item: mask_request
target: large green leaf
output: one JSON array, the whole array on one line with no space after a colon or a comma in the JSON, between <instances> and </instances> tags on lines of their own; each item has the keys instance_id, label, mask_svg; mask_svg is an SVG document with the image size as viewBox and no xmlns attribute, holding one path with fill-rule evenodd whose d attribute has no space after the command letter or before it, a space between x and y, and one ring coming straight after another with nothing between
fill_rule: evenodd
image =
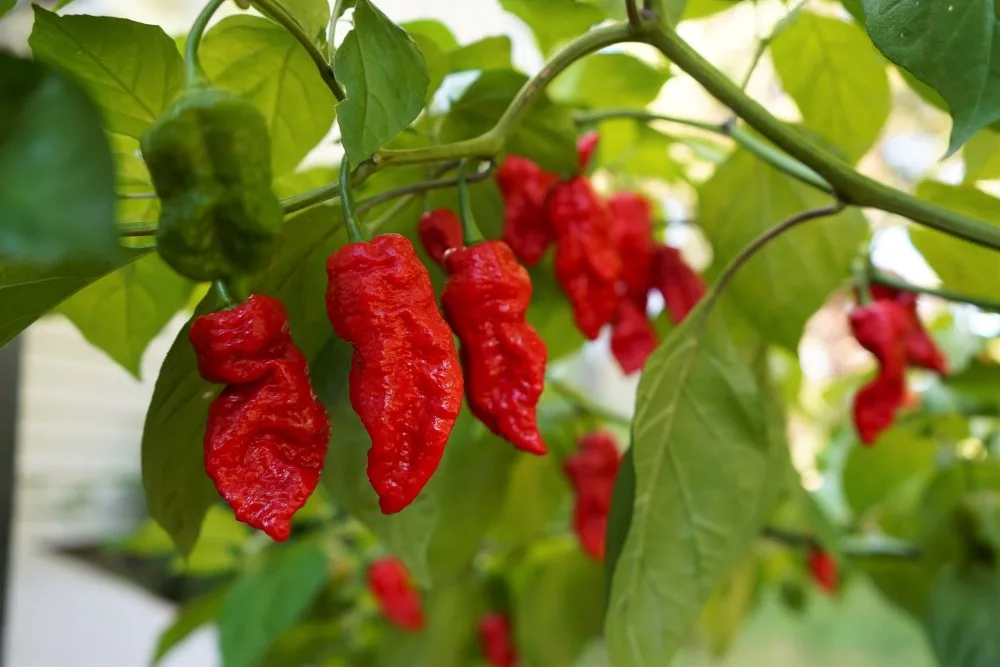
<instances>
[{"instance_id":1,"label":"large green leaf","mask_svg":"<svg viewBox=\"0 0 1000 667\"><path fill-rule=\"evenodd\" d=\"M924 227L911 227L910 234L913 243L944 283L948 289L988 298L994 297L1000 282L1000 262L994 250L963 241ZM924 181L917 187L917 195L921 198L1000 226L1000 200L971 186L953 186L931 181Z\"/></svg>"},{"instance_id":2,"label":"large green leaf","mask_svg":"<svg viewBox=\"0 0 1000 667\"><path fill-rule=\"evenodd\" d=\"M753 375L733 347L721 312L713 313L707 322L702 317L704 303L664 340L647 362L638 390L632 447L635 481L631 521L613 573L605 633L613 665L664 666L678 650L705 603L734 564L747 552L772 504L777 484L775 472L776 438L769 425L769 412ZM609 534L609 548L615 543Z\"/></svg>"},{"instance_id":3,"label":"large green leaf","mask_svg":"<svg viewBox=\"0 0 1000 667\"><path fill-rule=\"evenodd\" d=\"M447 53L450 72L458 72L472 70L507 69L511 68L512 58L512 45L509 36L490 36L475 42L455 48Z\"/></svg>"},{"instance_id":4,"label":"large green leaf","mask_svg":"<svg viewBox=\"0 0 1000 667\"><path fill-rule=\"evenodd\" d=\"M448 51L458 48L458 42L456 38L449 28L439 21L431 19L419 19L421 20L412 21L401 24L402 28L412 35L418 35L426 37L436 44L441 51Z\"/></svg>"},{"instance_id":5,"label":"large green leaf","mask_svg":"<svg viewBox=\"0 0 1000 667\"><path fill-rule=\"evenodd\" d=\"M89 259L111 262L121 257L114 221L115 192L113 163L97 110L79 87L63 74L42 64L0 53L0 255L21 261L43 264L66 259Z\"/></svg>"},{"instance_id":6,"label":"large green leaf","mask_svg":"<svg viewBox=\"0 0 1000 667\"><path fill-rule=\"evenodd\" d=\"M113 134L109 136L115 169L116 193L123 194L152 193L154 189L149 172L142 158L138 140L125 135ZM117 204L117 217L119 221L136 222L154 222L158 220L160 209L160 199L153 197L129 198L119 197Z\"/></svg>"},{"instance_id":7,"label":"large green leaf","mask_svg":"<svg viewBox=\"0 0 1000 667\"><path fill-rule=\"evenodd\" d=\"M549 88L549 92L553 99L576 106L593 108L612 107L644 107L655 99L663 85L669 77L669 71L665 68L654 67L639 59L623 53L598 53L575 63L555 79Z\"/></svg>"},{"instance_id":8,"label":"large green leaf","mask_svg":"<svg viewBox=\"0 0 1000 667\"><path fill-rule=\"evenodd\" d=\"M142 355L149 343L172 317L186 305L192 289L192 282L171 271L156 254L150 255L109 274L76 294L61 305L59 310L71 320L89 342L101 349L138 379Z\"/></svg>"},{"instance_id":9,"label":"large green leaf","mask_svg":"<svg viewBox=\"0 0 1000 667\"><path fill-rule=\"evenodd\" d=\"M849 265L867 231L865 220L857 209L848 209L837 216L811 221L777 238L747 263L727 290L740 314L767 339L795 351L807 320L849 275ZM829 203L826 196L762 163L749 153L739 150L734 153L700 189L700 225L713 245L714 257L711 274L715 275L755 237L793 215Z\"/></svg>"},{"instance_id":10,"label":"large green leaf","mask_svg":"<svg viewBox=\"0 0 1000 667\"><path fill-rule=\"evenodd\" d=\"M857 517L861 517L903 487L926 482L933 471L938 448L934 442L920 437L911 430L901 426L884 433L875 447L866 447L856 444L851 448L844 466L842 483L846 499Z\"/></svg>"},{"instance_id":11,"label":"large green leaf","mask_svg":"<svg viewBox=\"0 0 1000 667\"><path fill-rule=\"evenodd\" d=\"M954 152L977 131L1000 118L1000 22L997 18L994 0L967 0L963 2L922 2L918 0L862 0L866 18L866 28L873 42L888 59L911 72L915 77L937 91L947 103L954 121L950 141L949 154Z\"/></svg>"},{"instance_id":12,"label":"large green leaf","mask_svg":"<svg viewBox=\"0 0 1000 667\"><path fill-rule=\"evenodd\" d=\"M138 138L170 102L183 83L183 63L175 43L160 27L112 17L80 15L60 16L35 4L35 21L29 43L36 58L70 72L82 83L101 109L108 130Z\"/></svg>"},{"instance_id":13,"label":"large green leaf","mask_svg":"<svg viewBox=\"0 0 1000 667\"><path fill-rule=\"evenodd\" d=\"M0 0L0 17L1 17L11 10L15 5L17 0Z\"/></svg>"},{"instance_id":14,"label":"large green leaf","mask_svg":"<svg viewBox=\"0 0 1000 667\"><path fill-rule=\"evenodd\" d=\"M335 65L338 77L346 90L347 99L338 106L339 120L344 147L352 163L356 164L367 158L407 126L423 108L429 81L427 69L419 49L406 32L394 24L368 0L358 0L354 14L354 27L335 54Z\"/></svg>"},{"instance_id":15,"label":"large green leaf","mask_svg":"<svg viewBox=\"0 0 1000 667\"><path fill-rule=\"evenodd\" d=\"M942 667L992 667L1000 663L1000 571L982 566L973 566L963 570L951 566L942 570L935 581L928 605L926 623L931 645Z\"/></svg>"},{"instance_id":16,"label":"large green leaf","mask_svg":"<svg viewBox=\"0 0 1000 667\"><path fill-rule=\"evenodd\" d=\"M293 170L306 154L329 132L335 118L335 99L324 83L314 64L302 47L288 31L265 19L253 16L239 15L226 18L209 30L200 46L201 59L207 75L217 85L254 103L266 119L271 140L273 169L276 177Z\"/></svg>"},{"instance_id":17,"label":"large green leaf","mask_svg":"<svg viewBox=\"0 0 1000 667\"><path fill-rule=\"evenodd\" d=\"M806 124L824 138L842 149L850 161L856 161L872 147L887 119L892 106L885 61L856 24L807 12L801 12L787 29L783 30L771 46L773 63L784 89L796 101Z\"/></svg>"},{"instance_id":18,"label":"large green leaf","mask_svg":"<svg viewBox=\"0 0 1000 667\"><path fill-rule=\"evenodd\" d=\"M965 182L969 183L981 180L1000 179L1000 132L984 130L973 136L965 146L964 153L966 171L965 176Z\"/></svg>"},{"instance_id":19,"label":"large green leaf","mask_svg":"<svg viewBox=\"0 0 1000 667\"><path fill-rule=\"evenodd\" d=\"M518 457L512 469L501 512L491 533L492 537L512 547L524 546L546 535L559 507L569 498L570 490L559 462L555 456L548 455L543 457L525 456ZM547 440L551 448L553 443Z\"/></svg>"},{"instance_id":20,"label":"large green leaf","mask_svg":"<svg viewBox=\"0 0 1000 667\"><path fill-rule=\"evenodd\" d=\"M733 570L729 577L722 581L703 609L698 622L698 632L713 657L720 660L727 654L743 626L745 618L749 612L758 583L758 566L756 557L752 555Z\"/></svg>"},{"instance_id":21,"label":"large green leaf","mask_svg":"<svg viewBox=\"0 0 1000 667\"><path fill-rule=\"evenodd\" d=\"M283 5L302 25L308 34L315 39L321 35L325 38L325 32L328 26L331 15L330 6L327 0L277 0L278 4Z\"/></svg>"},{"instance_id":22,"label":"large green leaf","mask_svg":"<svg viewBox=\"0 0 1000 667\"><path fill-rule=\"evenodd\" d=\"M219 619L219 636L222 658L226 667L253 667L260 664L268 649L282 632L297 622L308 609L328 579L329 573L326 554L318 543L308 542L285 549L276 551L274 558L258 569L249 571L232 585L223 604Z\"/></svg>"},{"instance_id":23,"label":"large green leaf","mask_svg":"<svg viewBox=\"0 0 1000 667\"><path fill-rule=\"evenodd\" d=\"M532 31L543 55L547 55L559 44L583 33L589 28L605 18L604 12L595 6L572 0L501 0L500 4L507 11L515 15L527 24Z\"/></svg>"}]
</instances>

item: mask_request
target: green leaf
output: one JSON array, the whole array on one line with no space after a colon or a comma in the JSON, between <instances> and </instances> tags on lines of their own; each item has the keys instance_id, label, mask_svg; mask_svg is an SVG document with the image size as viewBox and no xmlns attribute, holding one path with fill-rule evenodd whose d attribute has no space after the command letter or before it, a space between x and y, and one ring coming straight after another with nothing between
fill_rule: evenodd
<instances>
[{"instance_id":1,"label":"green leaf","mask_svg":"<svg viewBox=\"0 0 1000 667\"><path fill-rule=\"evenodd\" d=\"M80 15L60 16L34 4L35 20L29 43L37 59L70 72L79 80L101 109L108 130L138 138L171 101L183 83L183 63L174 41L159 27L113 17Z\"/></svg>"},{"instance_id":2,"label":"green leaf","mask_svg":"<svg viewBox=\"0 0 1000 667\"><path fill-rule=\"evenodd\" d=\"M436 44L441 51L449 51L458 48L458 42L451 30L441 22L431 19L422 19L401 24L400 27L412 35L418 35L426 37Z\"/></svg>"},{"instance_id":3,"label":"green leaf","mask_svg":"<svg viewBox=\"0 0 1000 667\"><path fill-rule=\"evenodd\" d=\"M508 69L512 68L512 46L510 38L506 36L491 36L469 44L452 49L447 53L449 60L449 72L457 72L475 70Z\"/></svg>"},{"instance_id":4,"label":"green leaf","mask_svg":"<svg viewBox=\"0 0 1000 667\"><path fill-rule=\"evenodd\" d=\"M357 164L368 157L410 124L423 108L429 81L427 67L416 45L406 32L394 24L368 0L358 0L354 15L354 27L335 54L335 67L340 81L347 91L347 98L338 108L343 145L352 163Z\"/></svg>"},{"instance_id":5,"label":"green leaf","mask_svg":"<svg viewBox=\"0 0 1000 667\"><path fill-rule=\"evenodd\" d=\"M411 37L417 46L427 69L428 79L426 94L426 99L431 100L450 69L450 63L448 58L435 42L425 36L417 34Z\"/></svg>"},{"instance_id":6,"label":"green leaf","mask_svg":"<svg viewBox=\"0 0 1000 667\"><path fill-rule=\"evenodd\" d=\"M889 83L884 60L855 23L802 11L787 29L781 32L771 45L772 60L784 89L796 102L808 127L843 150L849 161L855 162L871 148L880 134L892 108Z\"/></svg>"},{"instance_id":7,"label":"green leaf","mask_svg":"<svg viewBox=\"0 0 1000 667\"><path fill-rule=\"evenodd\" d=\"M875 447L866 447L856 444L849 450L843 471L843 486L846 499L857 517L863 517L868 511L877 506L902 488L926 482L934 470L937 448L936 444L899 425L882 435Z\"/></svg>"},{"instance_id":8,"label":"green leaf","mask_svg":"<svg viewBox=\"0 0 1000 667\"><path fill-rule=\"evenodd\" d=\"M682 180L685 175L683 169L669 154L670 148L676 140L644 124L629 120L616 121L602 123L601 133L602 141L597 153L602 165L614 172L621 172L633 178L650 178L668 181Z\"/></svg>"},{"instance_id":9,"label":"green leaf","mask_svg":"<svg viewBox=\"0 0 1000 667\"><path fill-rule=\"evenodd\" d=\"M605 18L604 12L594 6L573 0L501 0L502 9L515 15L527 24L532 31L543 55L549 55L556 46L587 31L591 27Z\"/></svg>"},{"instance_id":10,"label":"green leaf","mask_svg":"<svg viewBox=\"0 0 1000 667\"><path fill-rule=\"evenodd\" d=\"M750 609L758 581L758 568L756 558L752 556L736 567L732 572L719 586L703 609L698 622L699 634L705 642L712 656L717 659L724 657L730 650Z\"/></svg>"},{"instance_id":11,"label":"green leaf","mask_svg":"<svg viewBox=\"0 0 1000 667\"><path fill-rule=\"evenodd\" d=\"M576 131L572 112L568 107L552 103L547 96L541 95L532 109L508 138L506 149L510 152L533 159L545 169L556 172L569 172L576 169ZM488 131L493 127L516 94L527 81L526 75L510 70L493 70L483 72L452 106L440 125L440 141L449 142L473 137Z\"/></svg>"},{"instance_id":12,"label":"green leaf","mask_svg":"<svg viewBox=\"0 0 1000 667\"><path fill-rule=\"evenodd\" d=\"M823 304L831 293L849 276L849 265L868 229L863 216L857 209L848 209L836 216L811 221L777 238L747 263L726 290L739 313L767 339L795 351L806 322ZM700 225L714 247L714 259L710 275L714 276L754 238L793 215L829 203L828 198L814 189L780 173L743 150L737 150L700 189Z\"/></svg>"},{"instance_id":13,"label":"green leaf","mask_svg":"<svg viewBox=\"0 0 1000 667\"><path fill-rule=\"evenodd\" d=\"M739 4L740 0L688 0L684 9L682 16L682 20L693 20L705 18L726 11L735 7Z\"/></svg>"},{"instance_id":14,"label":"green leaf","mask_svg":"<svg viewBox=\"0 0 1000 667\"><path fill-rule=\"evenodd\" d=\"M0 17L1 17L11 10L16 4L17 0L0 0Z\"/></svg>"},{"instance_id":15,"label":"green leaf","mask_svg":"<svg viewBox=\"0 0 1000 667\"><path fill-rule=\"evenodd\" d=\"M502 508L491 535L495 539L511 547L527 545L545 535L558 509L569 497L570 491L558 459L553 455L543 457L519 456L514 463ZM546 434L542 434L551 446Z\"/></svg>"},{"instance_id":16,"label":"green leaf","mask_svg":"<svg viewBox=\"0 0 1000 667\"><path fill-rule=\"evenodd\" d=\"M295 38L283 28L265 19L252 16L238 15L223 19L207 33L200 47L201 58L207 75L217 85L254 103L266 119L271 140L273 169L276 178L293 170L302 159L330 131L335 115L335 99L320 77L315 65Z\"/></svg>"},{"instance_id":17,"label":"green leaf","mask_svg":"<svg viewBox=\"0 0 1000 667\"><path fill-rule=\"evenodd\" d=\"M119 259L120 251L114 221L114 172L109 147L101 127L97 110L78 87L63 74L42 64L0 53L0 255L20 261L44 264L66 259L85 259L109 262Z\"/></svg>"},{"instance_id":18,"label":"green leaf","mask_svg":"<svg viewBox=\"0 0 1000 667\"><path fill-rule=\"evenodd\" d=\"M1000 22L997 17L994 0L969 0L965 2L921 2L917 0L862 0L866 18L866 28L873 42L888 59L911 72L916 78L930 86L940 94L948 104L953 121L948 155L952 154L976 132L1000 118Z\"/></svg>"},{"instance_id":19,"label":"green leaf","mask_svg":"<svg viewBox=\"0 0 1000 667\"><path fill-rule=\"evenodd\" d=\"M960 373L944 378L944 384L954 390L985 401L997 401L997 387L1000 387L1000 365L975 361Z\"/></svg>"},{"instance_id":20,"label":"green leaf","mask_svg":"<svg viewBox=\"0 0 1000 667\"><path fill-rule=\"evenodd\" d=\"M966 166L965 183L971 183L981 180L1000 179L1000 133L987 130L983 130L973 136L964 148L965 168Z\"/></svg>"},{"instance_id":21,"label":"green leaf","mask_svg":"<svg viewBox=\"0 0 1000 667\"><path fill-rule=\"evenodd\" d=\"M548 90L554 100L575 106L591 108L619 107L644 107L655 99L663 85L669 77L669 71L665 68L654 67L639 59L623 53L598 53L576 62L556 78Z\"/></svg>"},{"instance_id":22,"label":"green leaf","mask_svg":"<svg viewBox=\"0 0 1000 667\"><path fill-rule=\"evenodd\" d=\"M207 577L238 571L245 565L247 546L252 530L246 525L237 521L231 509L222 503L212 504L207 512L204 521L201 536L186 559L177 556L171 564L171 571L177 574Z\"/></svg>"},{"instance_id":23,"label":"green leaf","mask_svg":"<svg viewBox=\"0 0 1000 667\"><path fill-rule=\"evenodd\" d=\"M328 579L327 557L318 543L309 542L278 551L274 559L259 569L250 571L232 585L224 602L219 619L219 636L222 658L226 667L253 667L262 661L268 649L282 632L297 622L310 606Z\"/></svg>"},{"instance_id":24,"label":"green leaf","mask_svg":"<svg viewBox=\"0 0 1000 667\"><path fill-rule=\"evenodd\" d=\"M331 13L329 3L325 0L277 0L278 4L283 5L303 26L308 34L315 40L319 35L324 35L330 21Z\"/></svg>"},{"instance_id":25,"label":"green leaf","mask_svg":"<svg viewBox=\"0 0 1000 667\"><path fill-rule=\"evenodd\" d=\"M631 444L623 455L615 482L609 514L605 542L606 546L604 576L606 596L605 609L610 603L613 579L631 524L635 497L636 476L634 464L634 455Z\"/></svg>"},{"instance_id":26,"label":"green leaf","mask_svg":"<svg viewBox=\"0 0 1000 667\"><path fill-rule=\"evenodd\" d=\"M155 253L111 273L74 295L60 306L59 310L71 320L89 342L102 350L133 375L139 378L141 360L146 347L172 317L185 306L192 289L192 283L169 269Z\"/></svg>"},{"instance_id":27,"label":"green leaf","mask_svg":"<svg viewBox=\"0 0 1000 667\"><path fill-rule=\"evenodd\" d=\"M772 505L776 484L773 460L778 455L775 434L770 432L767 408L753 375L740 359L729 338L722 313L715 312L706 323L702 318L704 303L652 353L640 381L633 430L635 490L631 521L613 576L605 633L613 665L666 665L680 647L709 597L732 566L745 555Z\"/></svg>"},{"instance_id":28,"label":"green leaf","mask_svg":"<svg viewBox=\"0 0 1000 667\"><path fill-rule=\"evenodd\" d=\"M109 136L115 170L116 185L115 189L118 194L154 193L154 189L149 172L142 158L138 141L125 135L113 134ZM117 203L117 217L118 221L137 222L155 222L159 219L160 203L159 198L125 198L119 197Z\"/></svg>"},{"instance_id":29,"label":"green leaf","mask_svg":"<svg viewBox=\"0 0 1000 667\"><path fill-rule=\"evenodd\" d=\"M941 571L934 584L928 605L926 624L931 645L942 667L991 667L1000 663L1000 572L979 565L963 570L952 566Z\"/></svg>"},{"instance_id":30,"label":"green leaf","mask_svg":"<svg viewBox=\"0 0 1000 667\"><path fill-rule=\"evenodd\" d=\"M840 0L842 5L856 22L861 26L865 26L865 21L864 10L862 4L862 0Z\"/></svg>"},{"instance_id":31,"label":"green leaf","mask_svg":"<svg viewBox=\"0 0 1000 667\"><path fill-rule=\"evenodd\" d=\"M914 226L910 228L909 233L913 243L941 279L948 289L987 298L994 297L1000 280L1000 264L997 260L996 251L961 240L927 228ZM924 181L917 187L917 196L956 211L1000 226L1000 200L970 186L953 186L931 181Z\"/></svg>"},{"instance_id":32,"label":"green leaf","mask_svg":"<svg viewBox=\"0 0 1000 667\"><path fill-rule=\"evenodd\" d=\"M160 636L157 642L151 662L154 667L176 646L201 627L215 620L220 614L223 602L229 591L229 586L220 586L212 591L185 604L178 609L173 621Z\"/></svg>"}]
</instances>

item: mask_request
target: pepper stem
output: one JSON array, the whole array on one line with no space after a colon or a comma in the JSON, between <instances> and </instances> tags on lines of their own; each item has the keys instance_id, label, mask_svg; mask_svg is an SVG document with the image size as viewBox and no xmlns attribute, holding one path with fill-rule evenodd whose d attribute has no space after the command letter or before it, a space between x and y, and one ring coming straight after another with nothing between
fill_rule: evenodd
<instances>
[{"instance_id":1,"label":"pepper stem","mask_svg":"<svg viewBox=\"0 0 1000 667\"><path fill-rule=\"evenodd\" d=\"M215 280L212 286L215 293L218 304L221 309L229 309L236 305L236 303L224 280Z\"/></svg>"},{"instance_id":2,"label":"pepper stem","mask_svg":"<svg viewBox=\"0 0 1000 667\"><path fill-rule=\"evenodd\" d=\"M363 242L369 240L363 232L356 212L351 181L351 171L349 159L345 153L340 168L340 197L343 214L348 234L348 239L350 243Z\"/></svg>"},{"instance_id":3,"label":"pepper stem","mask_svg":"<svg viewBox=\"0 0 1000 667\"><path fill-rule=\"evenodd\" d=\"M201 41L209 21L225 0L209 0L197 17L188 35L185 45L185 70L186 86L193 86L205 83L207 78L201 65L198 50Z\"/></svg>"},{"instance_id":4,"label":"pepper stem","mask_svg":"<svg viewBox=\"0 0 1000 667\"><path fill-rule=\"evenodd\" d=\"M468 188L467 170L468 164L468 159L462 159L459 164L458 175L458 188L460 216L462 227L465 246L472 245L476 243L482 242L484 238L475 223L472 211Z\"/></svg>"}]
</instances>

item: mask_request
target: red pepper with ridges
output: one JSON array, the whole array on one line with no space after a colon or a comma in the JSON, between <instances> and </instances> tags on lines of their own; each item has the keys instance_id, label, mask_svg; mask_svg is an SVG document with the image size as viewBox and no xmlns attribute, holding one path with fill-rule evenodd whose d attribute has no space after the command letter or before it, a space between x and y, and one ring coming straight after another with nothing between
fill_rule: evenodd
<instances>
[{"instance_id":1,"label":"red pepper with ridges","mask_svg":"<svg viewBox=\"0 0 1000 667\"><path fill-rule=\"evenodd\" d=\"M612 324L610 344L612 353L624 374L629 375L640 370L656 347L658 342L656 332L645 311L640 309L635 303L626 299L619 306Z\"/></svg>"},{"instance_id":2,"label":"red pepper with ridges","mask_svg":"<svg viewBox=\"0 0 1000 667\"><path fill-rule=\"evenodd\" d=\"M402 562L390 555L373 561L368 570L368 579L369 587L385 617L399 628L412 631L421 630L425 624L420 593L413 585L408 570Z\"/></svg>"},{"instance_id":3,"label":"red pepper with ridges","mask_svg":"<svg viewBox=\"0 0 1000 667\"><path fill-rule=\"evenodd\" d=\"M508 617L500 612L492 612L485 615L480 621L478 628L478 632L483 655L489 667L517 667L519 663L515 646L513 641L511 625Z\"/></svg>"},{"instance_id":4,"label":"red pepper with ridges","mask_svg":"<svg viewBox=\"0 0 1000 667\"><path fill-rule=\"evenodd\" d=\"M289 332L287 313L280 301L266 295L255 295L232 309L199 316L190 326L189 337L196 352L200 374L206 381L228 385L210 406L204 439L205 467L220 494L233 509L236 518L282 542L289 537L293 513L302 507L316 488L330 437L330 420L311 387L306 359L294 344Z\"/></svg>"},{"instance_id":5,"label":"red pepper with ridges","mask_svg":"<svg viewBox=\"0 0 1000 667\"><path fill-rule=\"evenodd\" d=\"M660 292L663 297L668 311L674 324L680 324L702 299L706 291L706 287L700 276L687 264L678 250L664 244L655 248L651 268L651 285Z\"/></svg>"},{"instance_id":6,"label":"red pepper with ridges","mask_svg":"<svg viewBox=\"0 0 1000 667\"><path fill-rule=\"evenodd\" d=\"M808 566L814 580L821 589L828 594L834 594L838 587L838 566L836 560L828 553L824 550L815 546L810 546L808 554Z\"/></svg>"},{"instance_id":7,"label":"red pepper with ridges","mask_svg":"<svg viewBox=\"0 0 1000 667\"><path fill-rule=\"evenodd\" d=\"M936 372L944 377L948 372L947 360L921 322L917 310L917 301L918 297L916 293L900 290L882 284L872 284L871 289L871 294L876 301L895 301L905 308L910 315L911 327L906 339L907 359L910 365Z\"/></svg>"},{"instance_id":8,"label":"red pepper with ridges","mask_svg":"<svg viewBox=\"0 0 1000 667\"><path fill-rule=\"evenodd\" d=\"M652 206L649 200L641 194L630 192L619 192L611 196L608 201L611 218L611 231L612 239L623 264L622 281L625 286L625 297L645 311L651 283L651 271L655 247L652 232Z\"/></svg>"},{"instance_id":9,"label":"red pepper with ridges","mask_svg":"<svg viewBox=\"0 0 1000 667\"><path fill-rule=\"evenodd\" d=\"M605 536L615 480L620 464L620 456L614 436L605 431L597 431L580 438L578 451L564 461L564 469L576 494L573 516L574 529L585 552L597 560L603 559L605 551Z\"/></svg>"},{"instance_id":10,"label":"red pepper with ridges","mask_svg":"<svg viewBox=\"0 0 1000 667\"><path fill-rule=\"evenodd\" d=\"M418 235L427 254L438 266L443 266L443 257L447 251L462 246L462 234L460 221L455 213L448 209L437 209L425 213L418 223Z\"/></svg>"},{"instance_id":11,"label":"red pepper with ridges","mask_svg":"<svg viewBox=\"0 0 1000 667\"><path fill-rule=\"evenodd\" d=\"M521 156L509 155L500 165L496 177L505 205L503 239L522 263L533 267L542 257L553 239L553 233L544 215L544 202L549 189L556 180L555 176L544 171L532 161Z\"/></svg>"},{"instance_id":12,"label":"red pepper with ridges","mask_svg":"<svg viewBox=\"0 0 1000 667\"><path fill-rule=\"evenodd\" d=\"M911 326L907 308L895 301L876 301L868 305L856 307L850 314L849 321L852 332L858 342L875 356L879 363L879 374L855 394L853 411L856 428L863 443L867 445L872 444L884 430L891 426L906 394L905 373L907 356L905 338Z\"/></svg>"}]
</instances>

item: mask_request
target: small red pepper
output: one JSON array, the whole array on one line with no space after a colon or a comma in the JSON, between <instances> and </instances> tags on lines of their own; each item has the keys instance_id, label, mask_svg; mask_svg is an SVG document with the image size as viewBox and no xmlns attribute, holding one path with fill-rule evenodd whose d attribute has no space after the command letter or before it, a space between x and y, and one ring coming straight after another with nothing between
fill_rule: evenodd
<instances>
[{"instance_id":1,"label":"small red pepper","mask_svg":"<svg viewBox=\"0 0 1000 667\"><path fill-rule=\"evenodd\" d=\"M446 252L451 249L461 247L462 243L462 233L460 221L455 213L448 209L438 209L424 213L418 224L418 234L427 255L439 266L443 266L443 258Z\"/></svg>"},{"instance_id":2,"label":"small red pepper","mask_svg":"<svg viewBox=\"0 0 1000 667\"><path fill-rule=\"evenodd\" d=\"M895 301L876 301L868 305L856 307L850 314L849 321L852 332L858 342L875 356L879 363L880 368L877 376L856 393L854 401L854 419L857 431L864 444L872 444L884 430L891 426L898 410L905 400L906 391L905 374L907 355L905 343L906 337L911 328L910 318L906 307Z\"/></svg>"},{"instance_id":3,"label":"small red pepper","mask_svg":"<svg viewBox=\"0 0 1000 667\"><path fill-rule=\"evenodd\" d=\"M909 314L911 325L910 330L906 337L907 362L912 366L934 371L943 376L948 373L947 360L921 322L917 310L917 294L912 292L897 290L891 287L874 283L871 287L871 294L876 301L895 301L905 308Z\"/></svg>"},{"instance_id":4,"label":"small red pepper","mask_svg":"<svg viewBox=\"0 0 1000 667\"><path fill-rule=\"evenodd\" d=\"M678 250L669 246L661 245L655 248L651 271L652 275L651 283L662 294L668 311L674 324L680 324L704 296L706 288L700 276L686 263Z\"/></svg>"},{"instance_id":5,"label":"small red pepper","mask_svg":"<svg viewBox=\"0 0 1000 667\"><path fill-rule=\"evenodd\" d=\"M460 354L465 375L465 383L470 411L494 433L504 438L521 450L536 454L548 452L537 427L536 407L544 387L547 350L534 328L525 320L532 292L530 277L503 241L484 241L448 252L444 260L449 277L442 293L442 304L446 318L461 341Z\"/></svg>"},{"instance_id":6,"label":"small red pepper","mask_svg":"<svg viewBox=\"0 0 1000 667\"><path fill-rule=\"evenodd\" d=\"M326 298L328 316L337 335L354 346L350 380L350 401L372 440L367 472L384 514L399 512L415 499L439 465L446 444L460 410L463 390L462 374L451 332L438 310L428 272L419 259L409 240L398 234L385 234L368 241L348 243L329 256L327 263L329 282Z\"/></svg>"},{"instance_id":7,"label":"small red pepper","mask_svg":"<svg viewBox=\"0 0 1000 667\"><path fill-rule=\"evenodd\" d=\"M626 299L618 307L612 326L610 345L612 353L624 374L629 375L641 369L650 355L655 349L658 342L656 332L645 311L640 309L635 303Z\"/></svg>"},{"instance_id":8,"label":"small red pepper","mask_svg":"<svg viewBox=\"0 0 1000 667\"><path fill-rule=\"evenodd\" d=\"M587 170L599 143L599 133L592 131L579 136L577 142L578 162L579 170L582 172Z\"/></svg>"},{"instance_id":9,"label":"small red pepper","mask_svg":"<svg viewBox=\"0 0 1000 667\"><path fill-rule=\"evenodd\" d=\"M277 541L289 538L292 517L316 488L330 437L330 420L311 387L306 359L294 344L289 332L287 312L281 302L269 296L255 295L233 309L198 316L190 326L189 337L196 352L200 374L206 381L228 385L210 406L204 441L206 470L237 519L263 531Z\"/></svg>"},{"instance_id":10,"label":"small red pepper","mask_svg":"<svg viewBox=\"0 0 1000 667\"><path fill-rule=\"evenodd\" d=\"M544 216L544 202L549 189L557 179L530 160L521 156L509 155L500 165L496 177L505 204L503 239L522 263L533 267L542 257L553 239L553 231Z\"/></svg>"},{"instance_id":11,"label":"small red pepper","mask_svg":"<svg viewBox=\"0 0 1000 667\"><path fill-rule=\"evenodd\" d=\"M413 584L407 569L403 563L394 557L388 556L376 560L370 566L368 572L369 587L385 617L396 626L402 629L414 631L423 629L425 621L420 594Z\"/></svg>"},{"instance_id":12,"label":"small red pepper","mask_svg":"<svg viewBox=\"0 0 1000 667\"><path fill-rule=\"evenodd\" d=\"M810 546L808 556L808 566L814 580L821 589L828 594L834 594L838 587L838 566L836 560L828 553L824 550L815 546Z\"/></svg>"},{"instance_id":13,"label":"small red pepper","mask_svg":"<svg viewBox=\"0 0 1000 667\"><path fill-rule=\"evenodd\" d=\"M620 455L613 435L605 431L597 431L580 438L578 451L564 461L564 469L576 494L573 517L574 529L585 552L598 560L603 559L605 551L605 537L615 480L620 464Z\"/></svg>"},{"instance_id":14,"label":"small red pepper","mask_svg":"<svg viewBox=\"0 0 1000 667\"><path fill-rule=\"evenodd\" d=\"M498 612L492 612L485 615L480 621L478 630L481 648L484 656L489 667L517 667L519 663L515 646L512 637L511 625L508 616Z\"/></svg>"}]
</instances>

